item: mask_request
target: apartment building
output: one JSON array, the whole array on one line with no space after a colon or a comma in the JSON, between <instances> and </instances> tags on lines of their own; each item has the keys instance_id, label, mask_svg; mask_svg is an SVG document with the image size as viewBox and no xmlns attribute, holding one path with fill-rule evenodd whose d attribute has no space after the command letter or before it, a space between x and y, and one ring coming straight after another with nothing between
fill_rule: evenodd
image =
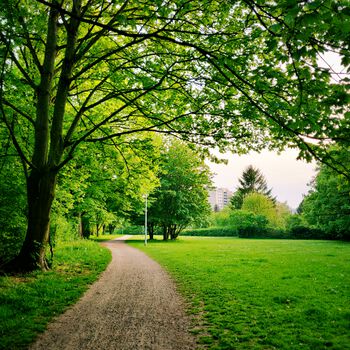
<instances>
[{"instance_id":1,"label":"apartment building","mask_svg":"<svg viewBox=\"0 0 350 350\"><path fill-rule=\"evenodd\" d=\"M221 210L227 205L228 205L233 194L233 192L226 188L216 188L210 191L209 192L209 202L213 211L219 211Z\"/></svg>"}]
</instances>

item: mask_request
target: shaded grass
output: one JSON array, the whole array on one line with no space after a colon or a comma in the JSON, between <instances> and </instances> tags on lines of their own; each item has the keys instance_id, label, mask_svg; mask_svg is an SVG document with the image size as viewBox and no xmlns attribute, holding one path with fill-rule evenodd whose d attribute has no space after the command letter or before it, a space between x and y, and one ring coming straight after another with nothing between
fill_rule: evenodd
<instances>
[{"instance_id":1,"label":"shaded grass","mask_svg":"<svg viewBox=\"0 0 350 350\"><path fill-rule=\"evenodd\" d=\"M78 241L67 243L60 243L56 248L53 269L48 272L38 272L17 276L0 277L0 349L26 349L35 338L37 334L45 330L47 323L55 316L60 314L70 305L74 303L106 267L111 259L111 254L107 249L94 242L84 241Z\"/></svg>"},{"instance_id":2,"label":"shaded grass","mask_svg":"<svg viewBox=\"0 0 350 350\"><path fill-rule=\"evenodd\" d=\"M203 315L204 323L197 331L201 336L202 345L212 349L350 349L350 247L348 243L324 241L256 240L228 238L200 238L186 237L174 242L151 241L146 248L141 242L133 241L129 243L144 251L164 266L173 275L186 299L190 301L190 312L196 315Z\"/></svg>"}]
</instances>

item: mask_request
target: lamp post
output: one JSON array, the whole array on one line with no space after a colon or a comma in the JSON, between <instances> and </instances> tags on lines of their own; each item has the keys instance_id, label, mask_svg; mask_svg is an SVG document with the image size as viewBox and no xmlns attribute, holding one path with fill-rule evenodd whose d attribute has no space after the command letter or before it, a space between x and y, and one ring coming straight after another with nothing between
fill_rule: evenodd
<instances>
[{"instance_id":1,"label":"lamp post","mask_svg":"<svg viewBox=\"0 0 350 350\"><path fill-rule=\"evenodd\" d=\"M147 202L148 196L149 195L145 194L145 217L144 234L144 244L146 247L147 243Z\"/></svg>"}]
</instances>

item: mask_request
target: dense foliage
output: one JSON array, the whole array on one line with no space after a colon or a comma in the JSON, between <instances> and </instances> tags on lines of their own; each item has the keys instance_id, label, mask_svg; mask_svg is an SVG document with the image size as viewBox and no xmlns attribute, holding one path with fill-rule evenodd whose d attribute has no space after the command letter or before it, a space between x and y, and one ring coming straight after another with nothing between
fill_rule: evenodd
<instances>
[{"instance_id":1,"label":"dense foliage","mask_svg":"<svg viewBox=\"0 0 350 350\"><path fill-rule=\"evenodd\" d=\"M174 134L208 148L215 146L240 152L267 147L280 149L286 146L298 147L302 158L317 157L349 178L349 167L334 161L328 150L329 142L336 142L342 147L349 145L348 74L337 75L329 68L321 68L317 59L328 51L336 51L346 69L349 65L350 20L348 0L303 1L291 0L272 1L262 5L262 1L246 0L230 2L216 0L144 1L107 2L95 0L51 1L4 0L0 2L0 108L1 142L8 139L20 158L27 189L26 212L27 228L24 242L18 257L7 266L13 270L29 270L48 267L45 257L46 246L49 239L51 211L59 179L64 169L87 143L120 144L138 139L141 132L158 132ZM97 211L104 216L104 207ZM89 218L97 224L99 218Z\"/></svg>"},{"instance_id":2,"label":"dense foliage","mask_svg":"<svg viewBox=\"0 0 350 350\"><path fill-rule=\"evenodd\" d=\"M302 216L309 226L323 231L325 237L333 239L343 239L350 240L350 184L349 180L335 172L334 170L321 164L319 172L312 184L312 188L309 193L304 199L302 205ZM334 148L335 156L339 162L350 165L349 150L340 151Z\"/></svg>"},{"instance_id":3,"label":"dense foliage","mask_svg":"<svg viewBox=\"0 0 350 350\"><path fill-rule=\"evenodd\" d=\"M8 157L2 157L0 160L0 240L0 266L18 252L25 236L26 220L26 197L25 180L22 172L21 171L21 164L17 155L9 150Z\"/></svg>"},{"instance_id":4,"label":"dense foliage","mask_svg":"<svg viewBox=\"0 0 350 350\"><path fill-rule=\"evenodd\" d=\"M177 140L172 140L165 143L161 154L159 176L160 182L160 186L149 196L150 206L148 213L148 227L152 239L155 227L161 227L164 240L169 238L174 239L179 235L181 231L189 225L205 219L210 214L210 208L208 200L208 188L211 184L210 173L202 158L185 144Z\"/></svg>"},{"instance_id":5,"label":"dense foliage","mask_svg":"<svg viewBox=\"0 0 350 350\"><path fill-rule=\"evenodd\" d=\"M266 180L264 176L259 169L257 169L250 165L243 172L241 178L239 178L239 185L236 190L234 194L231 198L231 205L236 209L241 209L243 204L244 199L248 194L254 193L261 194L269 198L274 201L274 199L271 194L272 189L268 189Z\"/></svg>"}]
</instances>

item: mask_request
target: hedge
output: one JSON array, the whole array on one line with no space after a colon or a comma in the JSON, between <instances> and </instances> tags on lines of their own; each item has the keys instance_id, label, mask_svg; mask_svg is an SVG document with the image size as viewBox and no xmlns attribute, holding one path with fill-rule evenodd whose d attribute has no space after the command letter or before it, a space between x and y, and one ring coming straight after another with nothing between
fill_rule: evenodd
<instances>
[{"instance_id":1,"label":"hedge","mask_svg":"<svg viewBox=\"0 0 350 350\"><path fill-rule=\"evenodd\" d=\"M233 237L233 236L237 237L238 235L237 229L233 228L225 227L212 227L210 228L191 229L187 229L185 230L180 234L183 236L196 236L215 237Z\"/></svg>"}]
</instances>

